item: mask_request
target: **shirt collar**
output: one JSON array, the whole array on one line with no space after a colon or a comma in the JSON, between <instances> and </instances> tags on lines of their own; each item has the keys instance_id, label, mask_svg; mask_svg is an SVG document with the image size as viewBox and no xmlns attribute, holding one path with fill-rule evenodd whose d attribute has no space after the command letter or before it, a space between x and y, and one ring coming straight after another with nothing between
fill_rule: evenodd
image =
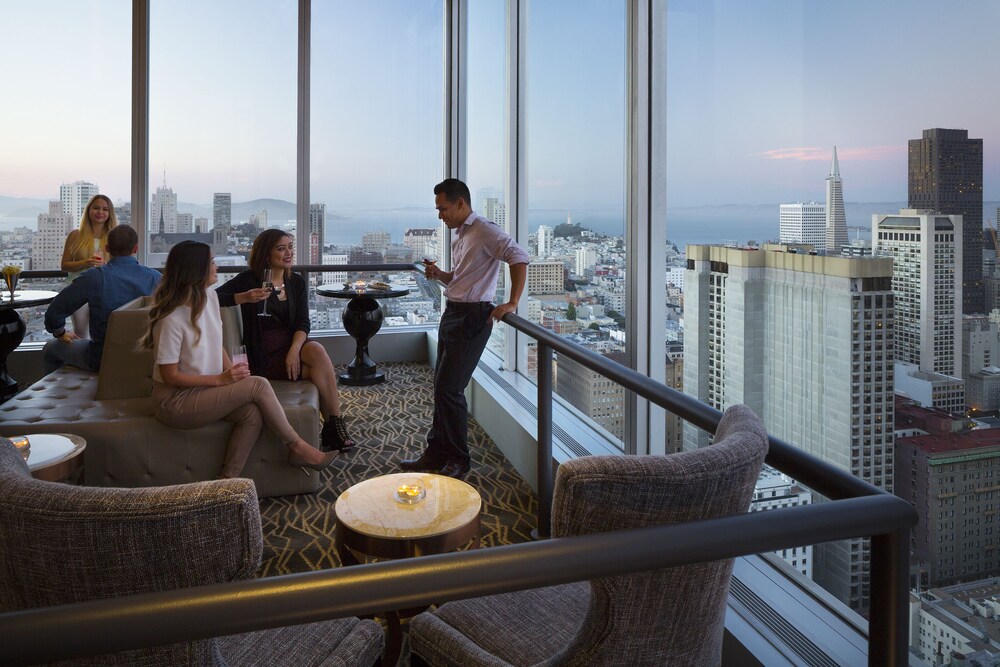
<instances>
[{"instance_id":1,"label":"shirt collar","mask_svg":"<svg viewBox=\"0 0 1000 667\"><path fill-rule=\"evenodd\" d=\"M137 257L133 255L127 256L112 256L108 261L108 263L117 262L130 262L138 263Z\"/></svg>"},{"instance_id":2,"label":"shirt collar","mask_svg":"<svg viewBox=\"0 0 1000 667\"><path fill-rule=\"evenodd\" d=\"M462 227L471 226L475 221L478 217L475 211L471 211L469 215L463 223Z\"/></svg>"}]
</instances>

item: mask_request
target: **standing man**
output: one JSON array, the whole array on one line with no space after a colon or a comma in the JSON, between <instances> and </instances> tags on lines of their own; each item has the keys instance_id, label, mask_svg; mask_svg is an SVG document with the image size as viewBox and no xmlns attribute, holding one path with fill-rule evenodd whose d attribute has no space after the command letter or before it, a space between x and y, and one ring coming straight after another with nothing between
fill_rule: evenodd
<instances>
[{"instance_id":1,"label":"standing man","mask_svg":"<svg viewBox=\"0 0 1000 667\"><path fill-rule=\"evenodd\" d=\"M160 273L153 269L140 265L135 257L138 247L138 235L130 225L118 225L108 235L106 249L111 258L105 265L89 269L62 290L47 308L44 319L46 330L56 338L46 343L43 349L45 372L49 373L66 364L90 371L99 370L108 320L112 311L138 297L152 294L160 281ZM90 339L82 339L74 333L65 331L65 319L86 303L90 308Z\"/></svg>"},{"instance_id":2,"label":"standing man","mask_svg":"<svg viewBox=\"0 0 1000 667\"><path fill-rule=\"evenodd\" d=\"M399 461L402 470L433 472L462 479L470 472L470 458L467 441L468 425L467 404L464 393L491 333L493 321L499 321L507 314L515 311L526 282L528 255L512 238L493 222L478 215L471 209L469 188L461 180L451 178L434 186L435 204L440 218L453 233L451 272L440 270L433 261L424 260L426 278L439 280L445 284L446 309L441 316L434 381L434 405L433 422L426 449L418 458ZM501 260L509 265L511 280L509 301L493 306Z\"/></svg>"}]
</instances>

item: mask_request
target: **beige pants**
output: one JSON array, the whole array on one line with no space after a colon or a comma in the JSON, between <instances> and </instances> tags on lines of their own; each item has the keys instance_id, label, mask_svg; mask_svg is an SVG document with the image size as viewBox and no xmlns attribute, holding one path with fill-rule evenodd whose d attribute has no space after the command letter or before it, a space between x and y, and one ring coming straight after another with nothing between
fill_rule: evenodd
<instances>
[{"instance_id":1,"label":"beige pants","mask_svg":"<svg viewBox=\"0 0 1000 667\"><path fill-rule=\"evenodd\" d=\"M235 383L219 387L178 388L154 382L152 393L155 418L166 426L179 429L193 429L221 420L233 423L234 427L229 440L221 474L228 477L239 477L264 424L285 444L293 442L299 437L289 423L268 380L257 376L251 376Z\"/></svg>"}]
</instances>

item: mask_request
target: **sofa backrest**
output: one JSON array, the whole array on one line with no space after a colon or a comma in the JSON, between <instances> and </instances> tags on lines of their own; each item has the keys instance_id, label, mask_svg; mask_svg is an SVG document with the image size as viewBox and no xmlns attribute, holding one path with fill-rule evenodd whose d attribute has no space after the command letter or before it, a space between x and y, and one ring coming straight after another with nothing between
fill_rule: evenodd
<instances>
[{"instance_id":1,"label":"sofa backrest","mask_svg":"<svg viewBox=\"0 0 1000 667\"><path fill-rule=\"evenodd\" d=\"M235 347L243 344L243 325L240 306L220 307L223 329L223 344L228 353L231 355Z\"/></svg>"},{"instance_id":2,"label":"sofa backrest","mask_svg":"<svg viewBox=\"0 0 1000 667\"><path fill-rule=\"evenodd\" d=\"M152 297L144 296L127 303L111 313L108 323L96 394L97 400L151 397L152 383L153 357L152 349L141 348L141 342L148 326Z\"/></svg>"}]
</instances>

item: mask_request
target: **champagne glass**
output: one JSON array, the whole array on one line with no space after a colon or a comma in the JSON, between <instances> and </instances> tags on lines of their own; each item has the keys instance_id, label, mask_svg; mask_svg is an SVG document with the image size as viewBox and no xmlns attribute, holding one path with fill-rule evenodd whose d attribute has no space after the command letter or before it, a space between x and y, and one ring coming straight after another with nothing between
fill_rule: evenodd
<instances>
[{"instance_id":1,"label":"champagne glass","mask_svg":"<svg viewBox=\"0 0 1000 667\"><path fill-rule=\"evenodd\" d=\"M269 317L272 315L267 312L267 301L270 297L270 293L274 291L274 285L273 281L274 271L273 269L266 269L264 275L264 279L262 283L263 288L268 291L268 296L265 297L263 309L261 313L258 313L258 316L265 317Z\"/></svg>"}]
</instances>

